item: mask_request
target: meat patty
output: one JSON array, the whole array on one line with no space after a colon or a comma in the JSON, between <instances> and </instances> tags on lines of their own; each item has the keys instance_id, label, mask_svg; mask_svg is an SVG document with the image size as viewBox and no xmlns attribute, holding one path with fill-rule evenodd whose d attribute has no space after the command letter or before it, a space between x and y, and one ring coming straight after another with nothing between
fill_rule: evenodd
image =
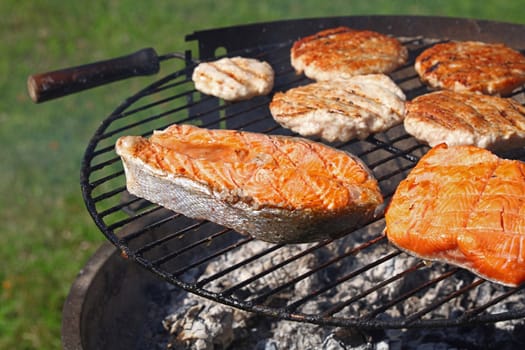
<instances>
[{"instance_id":1,"label":"meat patty","mask_svg":"<svg viewBox=\"0 0 525 350\"><path fill-rule=\"evenodd\" d=\"M321 31L315 34L303 38L295 42L291 50L291 63L297 73L304 73L309 78L320 81L351 77L357 75L376 73L389 73L407 62L408 50L395 38L369 30L356 30L346 27L338 27Z\"/></svg>"},{"instance_id":2,"label":"meat patty","mask_svg":"<svg viewBox=\"0 0 525 350\"><path fill-rule=\"evenodd\" d=\"M273 117L279 124L303 136L318 136L329 142L338 141L344 142L356 138L363 139L372 133L384 131L393 126L402 122L404 115L405 94L388 76L381 74L371 74L352 77L348 79L333 81L322 81L294 88L284 92L279 92L275 94L270 104L270 110Z\"/></svg>"},{"instance_id":3,"label":"meat patty","mask_svg":"<svg viewBox=\"0 0 525 350\"><path fill-rule=\"evenodd\" d=\"M435 147L423 156L407 177L398 187L385 213L386 233L390 242L407 252L424 259L442 261L465 268L487 279L506 285L515 286L525 282L525 163L519 161L502 159L487 150L471 146L460 146L450 147L442 144Z\"/></svg>"},{"instance_id":4,"label":"meat patty","mask_svg":"<svg viewBox=\"0 0 525 350\"><path fill-rule=\"evenodd\" d=\"M406 131L418 139L427 143L432 147L443 142L450 146L457 145L472 145L493 150L503 150L525 146L525 107L514 99L491 96L468 92L456 92L443 90L419 96L406 104L406 113L404 124Z\"/></svg>"},{"instance_id":5,"label":"meat patty","mask_svg":"<svg viewBox=\"0 0 525 350\"><path fill-rule=\"evenodd\" d=\"M456 91L473 91L493 95L508 95L516 88L525 83L525 56L519 52L499 43L486 43L474 41L453 41L451 42L437 44L423 51L415 60L415 69L423 82L436 89L446 89Z\"/></svg>"},{"instance_id":6,"label":"meat patty","mask_svg":"<svg viewBox=\"0 0 525 350\"><path fill-rule=\"evenodd\" d=\"M272 90L274 82L274 72L270 64L253 58L237 57L229 58L225 57L216 61L200 63L194 70L192 77L196 89L206 94L218 97L228 101L236 101L249 99L255 96L266 95Z\"/></svg>"},{"instance_id":7,"label":"meat patty","mask_svg":"<svg viewBox=\"0 0 525 350\"><path fill-rule=\"evenodd\" d=\"M148 139L137 136L127 136L119 138L115 149L122 159L126 175L127 188L130 193L190 217L209 220L262 240L272 242L305 242L338 237L365 224L373 218L376 209L383 200L378 184L365 164L351 154L306 139L221 129L213 130L187 125L175 124L162 131L157 131Z\"/></svg>"}]
</instances>

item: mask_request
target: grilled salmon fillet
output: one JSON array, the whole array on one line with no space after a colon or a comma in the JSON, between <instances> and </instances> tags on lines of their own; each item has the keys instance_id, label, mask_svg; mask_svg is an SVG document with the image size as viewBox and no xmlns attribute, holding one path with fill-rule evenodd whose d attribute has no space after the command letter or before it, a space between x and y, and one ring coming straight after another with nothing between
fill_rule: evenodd
<instances>
[{"instance_id":1,"label":"grilled salmon fillet","mask_svg":"<svg viewBox=\"0 0 525 350\"><path fill-rule=\"evenodd\" d=\"M246 100L256 96L268 94L273 89L274 79L274 73L273 69L269 63L252 58L238 57L230 58L226 57L215 61L200 63L194 70L192 76L196 89L206 94L218 97L228 101L233 101Z\"/></svg>"},{"instance_id":2,"label":"grilled salmon fillet","mask_svg":"<svg viewBox=\"0 0 525 350\"><path fill-rule=\"evenodd\" d=\"M370 74L332 81L322 81L294 88L287 91L275 93L270 104L270 110L273 117L279 124L294 131L303 136L318 136L329 142L338 141L344 142L356 138L363 139L372 133L382 132L403 121L405 110L405 96L402 90L387 76L383 74Z\"/></svg>"},{"instance_id":3,"label":"grilled salmon fillet","mask_svg":"<svg viewBox=\"0 0 525 350\"><path fill-rule=\"evenodd\" d=\"M386 211L386 233L390 242L407 252L424 259L442 261L465 268L486 279L510 286L517 286L525 281L525 163L519 161L502 159L487 150L472 146L448 146L441 144L431 149L417 164L405 180L400 183Z\"/></svg>"},{"instance_id":4,"label":"grilled salmon fillet","mask_svg":"<svg viewBox=\"0 0 525 350\"><path fill-rule=\"evenodd\" d=\"M456 91L470 91L479 92L491 95L508 95L516 88L525 83L525 56L519 52L500 43L487 43L475 41L453 41L434 45L422 52L415 60L415 69L423 82L436 89L444 89Z\"/></svg>"},{"instance_id":5,"label":"grilled salmon fillet","mask_svg":"<svg viewBox=\"0 0 525 350\"><path fill-rule=\"evenodd\" d=\"M330 80L365 74L390 72L405 64L408 58L408 50L395 38L377 32L366 30L357 30L342 26L335 28L327 29L301 39L295 42L291 49L291 64L298 74L303 73L308 77L315 80Z\"/></svg>"},{"instance_id":6,"label":"grilled salmon fillet","mask_svg":"<svg viewBox=\"0 0 525 350\"><path fill-rule=\"evenodd\" d=\"M472 145L493 150L505 150L525 146L525 107L514 99L491 96L468 92L456 92L443 90L419 96L406 103L406 112L404 123L406 131L418 139L427 143L432 147L444 142L450 146L457 145Z\"/></svg>"},{"instance_id":7,"label":"grilled salmon fillet","mask_svg":"<svg viewBox=\"0 0 525 350\"><path fill-rule=\"evenodd\" d=\"M364 163L352 155L306 139L229 130L212 130L182 124L173 125L162 131L156 131L149 139L135 136L126 136L119 138L116 144L116 151L123 161L128 192L190 217L209 220L265 241L292 243L308 242L340 236L366 223L374 216L374 212L383 200L378 184Z\"/></svg>"}]
</instances>

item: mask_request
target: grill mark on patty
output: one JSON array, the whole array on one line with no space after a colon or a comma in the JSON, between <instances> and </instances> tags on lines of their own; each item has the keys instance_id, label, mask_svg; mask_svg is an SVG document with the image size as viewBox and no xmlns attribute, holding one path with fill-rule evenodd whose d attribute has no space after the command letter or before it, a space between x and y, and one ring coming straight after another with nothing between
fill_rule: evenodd
<instances>
[{"instance_id":1,"label":"grill mark on patty","mask_svg":"<svg viewBox=\"0 0 525 350\"><path fill-rule=\"evenodd\" d=\"M341 34L354 32L356 31L349 28L342 27L340 27L327 32L322 32L314 34L314 35L311 40L301 42L305 45L313 43L315 41L317 41L330 38L330 39L336 37L336 36Z\"/></svg>"},{"instance_id":2,"label":"grill mark on patty","mask_svg":"<svg viewBox=\"0 0 525 350\"><path fill-rule=\"evenodd\" d=\"M298 40L293 45L291 51L292 66L299 72L304 72L309 77L316 80L328 80L327 75L342 73L353 75L367 73L384 73L397 68L406 62L408 57L408 50L395 38L379 33L367 30L356 30L346 27L340 27L321 31L315 34Z\"/></svg>"},{"instance_id":3,"label":"grill mark on patty","mask_svg":"<svg viewBox=\"0 0 525 350\"><path fill-rule=\"evenodd\" d=\"M330 142L338 140L344 142L354 138L363 138L372 133L383 131L402 121L404 117L405 103L405 96L402 90L387 76L383 74L370 74L332 81L323 81L293 88L285 92L280 92L275 94L270 104L270 110L275 120L283 126L304 136L319 136L325 140Z\"/></svg>"},{"instance_id":4,"label":"grill mark on patty","mask_svg":"<svg viewBox=\"0 0 525 350\"><path fill-rule=\"evenodd\" d=\"M470 92L455 92L444 90L420 96L407 104L407 111L404 125L408 127L407 131L417 137L428 142L432 145L436 145L441 142L454 142L454 144L463 144L467 142L471 142L480 147L500 147L505 144L516 148L525 140L525 108L516 101L510 98L504 98L479 94ZM446 130L453 132L464 130L472 137L472 141L464 141L456 137L448 139L443 138ZM425 131L425 124L432 124L439 127L443 130L434 135L429 131ZM523 140L517 144L518 139Z\"/></svg>"},{"instance_id":5,"label":"grill mark on patty","mask_svg":"<svg viewBox=\"0 0 525 350\"><path fill-rule=\"evenodd\" d=\"M245 77L235 75L235 73L228 69L225 69L215 62L210 62L209 64L217 71L229 77L233 80L237 82L241 85L246 85L251 80L247 79L242 79ZM253 76L254 75L251 71L244 68L239 65L233 61L231 61L232 65L241 70L244 74ZM211 80L211 76L207 76L210 78Z\"/></svg>"},{"instance_id":6,"label":"grill mark on patty","mask_svg":"<svg viewBox=\"0 0 525 350\"><path fill-rule=\"evenodd\" d=\"M416 59L415 64L416 70L422 80L433 87L454 90L461 90L478 91L490 94L502 93L507 94L515 88L525 82L525 57L518 52L502 44L490 44L478 42L467 41L463 42L452 42L436 44L422 52Z\"/></svg>"},{"instance_id":7,"label":"grill mark on patty","mask_svg":"<svg viewBox=\"0 0 525 350\"><path fill-rule=\"evenodd\" d=\"M368 111L380 117L381 117L379 113L372 110L366 107L366 103L377 106L379 110L384 105L381 100L382 99L372 97L370 94L366 94L360 87L358 89L354 89L348 90L349 94L355 96L360 97L366 100L365 105L359 105L359 107ZM404 113L398 111L390 106L389 111L395 113L399 118L403 118ZM376 87L383 90L388 94L391 94L392 92L382 87L377 85Z\"/></svg>"},{"instance_id":8,"label":"grill mark on patty","mask_svg":"<svg viewBox=\"0 0 525 350\"><path fill-rule=\"evenodd\" d=\"M522 118L525 124L525 115L516 110L517 114L509 113L504 109L515 110L513 105L517 104L513 100L507 99L497 101L493 98L476 94L472 94L463 102L466 106L470 107L479 117L483 119L488 127L487 130L491 131L491 128L496 128L500 131L503 131L510 126L512 128L519 130L525 130L517 121L517 118ZM454 96L460 101L458 95Z\"/></svg>"},{"instance_id":9,"label":"grill mark on patty","mask_svg":"<svg viewBox=\"0 0 525 350\"><path fill-rule=\"evenodd\" d=\"M366 100L363 104L357 104L348 97L350 96L340 95L334 95L332 91L327 87L319 87L313 91L307 91L295 90L294 93L302 97L299 102L295 98L293 102L285 98L282 101L297 109L301 108L311 110L325 109L329 112L342 114L348 117L361 117L361 110L370 112L377 117L380 117L377 112L365 107L366 103L373 104L380 107L381 103L376 100L364 94L358 94L358 91L344 88L342 90L350 95L354 95L362 98ZM294 113L292 114L297 115L303 114L301 112ZM285 114L287 117L291 116L290 112ZM315 93L321 91L324 93Z\"/></svg>"}]
</instances>

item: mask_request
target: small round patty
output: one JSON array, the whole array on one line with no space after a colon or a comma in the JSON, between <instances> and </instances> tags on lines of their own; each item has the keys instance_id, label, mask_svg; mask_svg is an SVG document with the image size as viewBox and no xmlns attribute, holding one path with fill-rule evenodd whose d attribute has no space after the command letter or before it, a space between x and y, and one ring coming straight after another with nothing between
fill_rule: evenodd
<instances>
[{"instance_id":1,"label":"small round patty","mask_svg":"<svg viewBox=\"0 0 525 350\"><path fill-rule=\"evenodd\" d=\"M274 73L273 69L269 63L252 58L240 57L226 57L215 61L200 63L194 70L192 77L197 90L206 94L218 97L228 101L237 101L250 99L255 96L266 95L272 90L274 82Z\"/></svg>"},{"instance_id":2,"label":"small round patty","mask_svg":"<svg viewBox=\"0 0 525 350\"><path fill-rule=\"evenodd\" d=\"M508 95L516 88L525 83L525 57L519 52L500 43L486 43L475 41L453 41L434 45L422 52L415 60L415 69L423 82L435 89L443 89L455 91L466 91L479 92L491 95Z\"/></svg>"},{"instance_id":3,"label":"small round patty","mask_svg":"<svg viewBox=\"0 0 525 350\"><path fill-rule=\"evenodd\" d=\"M456 92L448 90L442 90L419 96L406 104L406 113L404 121L404 125L407 132L416 138L427 143L431 146L435 146L441 143L445 143L450 146L461 145L472 145L493 150L505 150L525 146L525 107L513 99L487 95L471 92Z\"/></svg>"},{"instance_id":4,"label":"small round patty","mask_svg":"<svg viewBox=\"0 0 525 350\"><path fill-rule=\"evenodd\" d=\"M321 31L313 35L305 37L295 42L291 50L291 63L297 73L304 73L307 77L318 81L345 78L357 75L377 73L388 73L405 64L408 58L408 50L396 39L383 34L367 30L356 30L346 27L338 27Z\"/></svg>"}]
</instances>

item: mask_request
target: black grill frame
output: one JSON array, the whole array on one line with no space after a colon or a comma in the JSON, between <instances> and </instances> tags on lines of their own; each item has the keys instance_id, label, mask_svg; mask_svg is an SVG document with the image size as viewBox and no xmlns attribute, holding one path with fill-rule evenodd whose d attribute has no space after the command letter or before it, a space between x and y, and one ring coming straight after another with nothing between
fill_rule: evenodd
<instances>
[{"instance_id":1,"label":"black grill frame","mask_svg":"<svg viewBox=\"0 0 525 350\"><path fill-rule=\"evenodd\" d=\"M191 73L197 61L186 51L186 67L155 82L124 101L111 115L104 119L87 146L81 167L81 188L88 211L103 234L122 252L122 256L137 263L163 279L192 293L241 309L283 319L324 325L366 328L440 327L492 322L525 317L525 306L499 313L486 312L493 306L506 301L511 295L525 293L522 287L513 288L494 286L500 293L488 302L469 308L459 316L437 317L432 313L441 306L488 282L472 276L464 286L449 293L410 316L395 318L382 318L387 310L443 280L454 282L457 275L465 271L449 266L436 276L367 313L356 315L336 316L340 311L391 283L419 270L433 268L420 261L400 274L392 276L372 287L364 289L345 300L335 300L323 313L311 314L301 311L301 306L377 265L390 260L407 258L405 254L390 246L382 233L382 218L362 229L373 233L364 241L356 241L353 248L341 255L335 255L315 268L251 299L239 297L238 292L258 277L243 281L233 287L218 292L205 288L208 283L243 267L251 261L282 249L283 245L275 245L239 265L225 266L222 273L202 279L186 276L219 256L246 244L252 244L253 239L204 221L192 220L126 194L123 170L113 148L115 138L128 134L141 134L145 136L174 122L195 123L209 128L225 127L277 134L293 135L273 122L267 106L272 96L259 97L246 102L228 103L197 93L191 84ZM225 48L228 56L243 55L269 60L276 71L276 92L308 82L306 78L295 74L289 64L287 54L294 40L326 28L344 25L355 28L370 29L396 36L410 48L409 63L390 75L403 89L409 99L429 91L418 79L412 67L414 58L425 48L437 42L448 40L502 41L515 48L524 51L524 26L486 21L428 17L366 16L311 19L265 23L202 31L187 36L186 40L198 40L200 60L214 59L218 48ZM332 144L332 146L350 151L365 160L376 176L388 201L396 186L428 148L405 133L400 125L389 131L363 140ZM267 301L301 280L352 257L366 255L367 249L383 249L387 251L381 258L322 285L305 296L286 305L272 306ZM339 244L338 240L321 242L288 259L264 273L269 274L325 247ZM504 156L525 160L525 148ZM523 89L514 92L513 97L524 103L525 93ZM398 163L395 170L381 170L390 162ZM179 262L190 256L196 260ZM359 230L348 235L358 235Z\"/></svg>"}]
</instances>

